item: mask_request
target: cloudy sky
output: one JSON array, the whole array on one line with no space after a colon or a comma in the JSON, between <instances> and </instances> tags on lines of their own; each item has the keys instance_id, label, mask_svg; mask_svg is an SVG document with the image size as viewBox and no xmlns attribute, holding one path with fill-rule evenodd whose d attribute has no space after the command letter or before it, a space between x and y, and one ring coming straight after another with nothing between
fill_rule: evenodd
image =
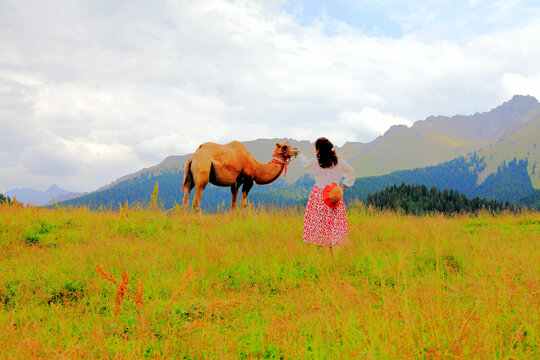
<instances>
[{"instance_id":1,"label":"cloudy sky","mask_svg":"<svg viewBox=\"0 0 540 360\"><path fill-rule=\"evenodd\" d=\"M370 142L394 124L411 124L430 115L470 114L489 110L517 94L530 94L540 99L540 5L538 1L500 0L405 0L355 1L337 0L187 1L75 0L53 1L0 0L0 193L14 187L48 188L53 183L73 191L91 191L131 172L157 164L168 155L191 153L200 143L280 137L312 140L325 135L339 145L347 141Z\"/></svg>"}]
</instances>

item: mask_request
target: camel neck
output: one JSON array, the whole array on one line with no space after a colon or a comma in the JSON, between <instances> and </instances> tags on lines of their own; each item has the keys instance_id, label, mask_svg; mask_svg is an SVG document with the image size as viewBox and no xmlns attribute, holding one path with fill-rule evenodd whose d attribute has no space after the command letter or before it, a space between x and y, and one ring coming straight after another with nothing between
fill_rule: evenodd
<instances>
[{"instance_id":1,"label":"camel neck","mask_svg":"<svg viewBox=\"0 0 540 360\"><path fill-rule=\"evenodd\" d=\"M287 165L287 163L283 160L279 158L275 157L274 156L271 162L284 165Z\"/></svg>"},{"instance_id":2,"label":"camel neck","mask_svg":"<svg viewBox=\"0 0 540 360\"><path fill-rule=\"evenodd\" d=\"M285 166L285 162L279 163L272 161L265 164L259 163L256 169L256 175L254 179L255 183L259 185L264 185L269 184L277 180L281 174Z\"/></svg>"}]
</instances>

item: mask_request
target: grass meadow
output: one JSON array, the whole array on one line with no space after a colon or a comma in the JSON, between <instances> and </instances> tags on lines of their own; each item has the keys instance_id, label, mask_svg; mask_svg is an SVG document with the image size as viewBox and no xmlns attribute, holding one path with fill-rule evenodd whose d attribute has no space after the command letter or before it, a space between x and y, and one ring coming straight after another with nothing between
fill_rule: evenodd
<instances>
[{"instance_id":1,"label":"grass meadow","mask_svg":"<svg viewBox=\"0 0 540 360\"><path fill-rule=\"evenodd\" d=\"M470 359L531 359L540 357L540 213L417 217L375 212L356 204L348 209L350 244L331 251L301 242L303 213L291 210L251 210L247 216L224 214L205 215L204 227L191 215L130 207L115 211L92 211L82 208L45 209L0 205L0 357L7 359L31 358L272 359Z\"/></svg>"}]
</instances>

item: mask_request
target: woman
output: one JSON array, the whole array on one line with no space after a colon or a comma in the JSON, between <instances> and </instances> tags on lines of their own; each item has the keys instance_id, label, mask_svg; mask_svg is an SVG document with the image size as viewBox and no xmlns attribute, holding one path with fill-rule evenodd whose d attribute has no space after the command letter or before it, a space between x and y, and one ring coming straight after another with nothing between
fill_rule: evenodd
<instances>
[{"instance_id":1,"label":"woman","mask_svg":"<svg viewBox=\"0 0 540 360\"><path fill-rule=\"evenodd\" d=\"M345 205L343 199L340 199L335 208L329 207L323 198L323 190L328 185L336 184L343 188L353 185L356 177L356 171L346 162L342 159L338 158L332 144L328 139L321 137L315 142L316 154L316 158L309 160L301 153L298 158L300 165L309 170L314 177L316 182L311 192L307 203L303 228L303 241L307 243L311 243L323 246L333 246L342 244L348 240L348 230Z\"/></svg>"}]
</instances>

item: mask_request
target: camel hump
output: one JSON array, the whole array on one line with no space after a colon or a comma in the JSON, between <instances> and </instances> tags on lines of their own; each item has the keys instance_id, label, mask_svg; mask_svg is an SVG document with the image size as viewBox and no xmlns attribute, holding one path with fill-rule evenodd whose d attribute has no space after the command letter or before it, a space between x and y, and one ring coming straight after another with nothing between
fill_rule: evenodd
<instances>
[{"instance_id":1,"label":"camel hump","mask_svg":"<svg viewBox=\"0 0 540 360\"><path fill-rule=\"evenodd\" d=\"M210 148L217 146L219 146L218 144L211 142L208 142L201 144L198 149L199 150L203 149Z\"/></svg>"},{"instance_id":2,"label":"camel hump","mask_svg":"<svg viewBox=\"0 0 540 360\"><path fill-rule=\"evenodd\" d=\"M233 141L224 146L228 146L236 150L239 150L243 152L247 152L249 153L244 144L238 141Z\"/></svg>"},{"instance_id":3,"label":"camel hump","mask_svg":"<svg viewBox=\"0 0 540 360\"><path fill-rule=\"evenodd\" d=\"M243 154L250 153L248 151L242 143L238 141L232 141L224 145L211 142L207 142L200 145L197 152L207 152L211 154L215 157L219 157L224 154L230 154L231 157L233 153L237 157Z\"/></svg>"},{"instance_id":4,"label":"camel hump","mask_svg":"<svg viewBox=\"0 0 540 360\"><path fill-rule=\"evenodd\" d=\"M200 145L198 149L209 148L231 148L241 146L239 147L244 147L244 146L241 142L237 141L232 141L226 144L219 144L212 142L206 142Z\"/></svg>"}]
</instances>

